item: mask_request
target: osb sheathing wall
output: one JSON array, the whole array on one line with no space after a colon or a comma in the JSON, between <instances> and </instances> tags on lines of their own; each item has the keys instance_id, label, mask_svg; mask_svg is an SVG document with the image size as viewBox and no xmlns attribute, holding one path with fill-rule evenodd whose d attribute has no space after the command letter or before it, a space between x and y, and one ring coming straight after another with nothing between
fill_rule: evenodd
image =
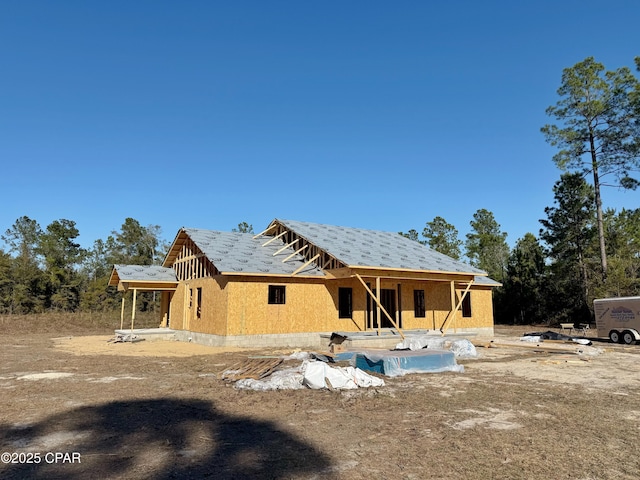
<instances>
[{"instance_id":1,"label":"osb sheathing wall","mask_svg":"<svg viewBox=\"0 0 640 480\"><path fill-rule=\"evenodd\" d=\"M225 289L226 279L222 276L210 277L190 280L186 282L181 282L175 292L171 301L170 327L175 329L220 335L227 335L227 293ZM202 302L200 310L200 317L197 316L197 288L202 288Z\"/></svg>"},{"instance_id":2,"label":"osb sheathing wall","mask_svg":"<svg viewBox=\"0 0 640 480\"><path fill-rule=\"evenodd\" d=\"M406 282L401 284L402 328L407 329L427 329L434 330L440 328L451 311L451 289L450 282ZM456 312L453 320L449 325L449 329L464 328L462 329L493 327L492 290L488 287L472 286L469 292L471 301L471 317L463 317L460 309ZM414 290L425 290L425 317L415 317L414 302ZM455 303L457 304L465 288L456 287ZM382 288L391 288L382 283Z\"/></svg>"},{"instance_id":3,"label":"osb sheathing wall","mask_svg":"<svg viewBox=\"0 0 640 480\"><path fill-rule=\"evenodd\" d=\"M242 335L342 331L361 331L366 329L367 294L361 283L353 278L333 280L301 278L231 277L218 275L180 283L171 300L170 328L219 335ZM440 329L451 309L451 282L383 280L380 288L397 290L400 283L401 327L405 329ZM464 318L461 311L457 311L454 320L449 324L449 329L493 327L492 296L491 289L477 286L470 289L472 317ZM353 292L353 318L338 318L338 291L339 287L351 287ZM268 285L282 285L286 287L286 304L268 304ZM425 290L426 317L416 318L414 314L414 289ZM199 319L197 315L197 290L202 287L202 301ZM364 278L370 289L375 290L375 278ZM456 287L456 303L464 290ZM369 308L376 309L376 303L370 300ZM389 312L395 320L397 312Z\"/></svg>"},{"instance_id":4,"label":"osb sheathing wall","mask_svg":"<svg viewBox=\"0 0 640 480\"><path fill-rule=\"evenodd\" d=\"M357 297L358 283L352 279L327 282L321 279L298 278L284 279L259 279L248 277L238 278L234 277L227 285L228 295L228 335L272 334L339 331L353 331L362 330L364 325L364 310L366 305L364 295ZM354 291L353 305L354 311L353 319L338 319L338 287L351 287ZM285 285L285 304L268 304L268 291L269 285Z\"/></svg>"}]
</instances>

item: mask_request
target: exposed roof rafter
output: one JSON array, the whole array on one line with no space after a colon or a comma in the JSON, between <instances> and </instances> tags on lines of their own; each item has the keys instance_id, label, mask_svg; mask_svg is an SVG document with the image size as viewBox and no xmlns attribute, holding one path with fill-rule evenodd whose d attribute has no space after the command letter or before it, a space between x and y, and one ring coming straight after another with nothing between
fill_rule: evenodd
<instances>
[{"instance_id":1,"label":"exposed roof rafter","mask_svg":"<svg viewBox=\"0 0 640 480\"><path fill-rule=\"evenodd\" d=\"M287 261L307 248L308 248L309 244L305 245L282 260L283 263Z\"/></svg>"},{"instance_id":2,"label":"exposed roof rafter","mask_svg":"<svg viewBox=\"0 0 640 480\"><path fill-rule=\"evenodd\" d=\"M272 256L276 256L277 255L283 251L290 247L299 241L299 239L297 239L285 245L281 248L272 254Z\"/></svg>"},{"instance_id":3,"label":"exposed roof rafter","mask_svg":"<svg viewBox=\"0 0 640 480\"><path fill-rule=\"evenodd\" d=\"M278 239L285 235L288 232L285 230L276 236L272 237L272 238L261 245L263 247L268 245Z\"/></svg>"},{"instance_id":4,"label":"exposed roof rafter","mask_svg":"<svg viewBox=\"0 0 640 480\"><path fill-rule=\"evenodd\" d=\"M291 276L295 276L298 273L303 270L309 265L317 259L320 255L321 254L318 254L316 255L301 266L292 273Z\"/></svg>"}]
</instances>

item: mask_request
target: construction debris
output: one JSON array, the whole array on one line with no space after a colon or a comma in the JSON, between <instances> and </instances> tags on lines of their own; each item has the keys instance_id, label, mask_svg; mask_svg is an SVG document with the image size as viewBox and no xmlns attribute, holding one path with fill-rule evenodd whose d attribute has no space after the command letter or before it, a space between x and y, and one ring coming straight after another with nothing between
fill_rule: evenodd
<instances>
[{"instance_id":1,"label":"construction debris","mask_svg":"<svg viewBox=\"0 0 640 480\"><path fill-rule=\"evenodd\" d=\"M282 358L249 358L243 362L239 362L235 364L228 369L222 372L221 377L224 380L229 380L234 381L242 379L253 379L257 380L265 377L271 374L277 366L283 362Z\"/></svg>"},{"instance_id":2,"label":"construction debris","mask_svg":"<svg viewBox=\"0 0 640 480\"><path fill-rule=\"evenodd\" d=\"M117 333L114 338L109 339L107 343L118 343L129 342L131 343L143 341L145 339L133 334L121 334Z\"/></svg>"},{"instance_id":3,"label":"construction debris","mask_svg":"<svg viewBox=\"0 0 640 480\"><path fill-rule=\"evenodd\" d=\"M281 390L293 390L306 388L303 384L303 376L298 365L298 367L274 371L270 376L258 380L249 378L238 380L234 386L236 389L247 390L268 391Z\"/></svg>"},{"instance_id":4,"label":"construction debris","mask_svg":"<svg viewBox=\"0 0 640 480\"><path fill-rule=\"evenodd\" d=\"M570 336L559 333L550 330L545 332L541 332L525 333L523 337L519 340L537 342L544 341L569 342L578 343L584 345L590 345L593 343L588 339Z\"/></svg>"},{"instance_id":5,"label":"construction debris","mask_svg":"<svg viewBox=\"0 0 640 480\"><path fill-rule=\"evenodd\" d=\"M424 349L441 350L449 350L453 352L456 358L476 358L478 355L474 345L467 339L459 339L451 340L446 338L429 335L411 336L408 335L404 340L396 345L395 350L412 350L412 351Z\"/></svg>"},{"instance_id":6,"label":"construction debris","mask_svg":"<svg viewBox=\"0 0 640 480\"><path fill-rule=\"evenodd\" d=\"M339 390L344 389L356 389L362 387L375 387L384 386L384 380L368 374L357 368L349 367L332 367L322 361L304 360L301 365L296 368L292 368L276 371L267 378L261 380L248 378L238 380L234 386L239 389L260 390L264 391L308 388L315 389L322 389L326 388Z\"/></svg>"},{"instance_id":7,"label":"construction debris","mask_svg":"<svg viewBox=\"0 0 640 480\"><path fill-rule=\"evenodd\" d=\"M521 348L537 351L559 353L571 353L581 355L599 355L604 350L586 345L581 345L573 343L556 343L544 342L518 341L498 340L494 339L485 341L479 340L474 340L473 343L476 347L495 348Z\"/></svg>"},{"instance_id":8,"label":"construction debris","mask_svg":"<svg viewBox=\"0 0 640 480\"><path fill-rule=\"evenodd\" d=\"M439 373L447 371L464 373L464 366L457 364L454 353L450 351L438 349L422 349L420 350L396 350L392 351L378 350L364 350L357 353L351 360L352 365L363 370L370 371L391 377L402 376L411 373Z\"/></svg>"}]
</instances>

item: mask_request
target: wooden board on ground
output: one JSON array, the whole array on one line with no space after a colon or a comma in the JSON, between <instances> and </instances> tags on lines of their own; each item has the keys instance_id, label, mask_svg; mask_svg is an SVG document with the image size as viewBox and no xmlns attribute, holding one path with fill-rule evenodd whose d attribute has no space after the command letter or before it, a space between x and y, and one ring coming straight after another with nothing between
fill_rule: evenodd
<instances>
[{"instance_id":1,"label":"wooden board on ground","mask_svg":"<svg viewBox=\"0 0 640 480\"><path fill-rule=\"evenodd\" d=\"M548 343L547 341L541 342L507 341L505 340L493 340L489 341L472 341L475 347L498 348L513 348L511 347L540 351L562 353L582 353L588 351L596 351L593 347L577 344L566 344Z\"/></svg>"},{"instance_id":2,"label":"wooden board on ground","mask_svg":"<svg viewBox=\"0 0 640 480\"><path fill-rule=\"evenodd\" d=\"M250 358L242 362L238 362L222 372L221 377L224 380L231 380L233 381L248 378L257 380L265 377L271 374L276 367L283 361L281 358Z\"/></svg>"}]
</instances>

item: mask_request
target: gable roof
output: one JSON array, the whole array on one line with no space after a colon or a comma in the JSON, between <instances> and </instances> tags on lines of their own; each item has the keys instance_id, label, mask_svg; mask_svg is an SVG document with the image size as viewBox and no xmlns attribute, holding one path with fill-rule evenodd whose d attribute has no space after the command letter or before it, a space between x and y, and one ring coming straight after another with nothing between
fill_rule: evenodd
<instances>
[{"instance_id":1,"label":"gable roof","mask_svg":"<svg viewBox=\"0 0 640 480\"><path fill-rule=\"evenodd\" d=\"M275 219L271 225L279 224L294 232L349 267L370 267L383 269L429 271L443 273L460 273L486 276L486 272L431 249L415 241L409 239L397 233L356 228L335 226L296 221Z\"/></svg>"},{"instance_id":2,"label":"gable roof","mask_svg":"<svg viewBox=\"0 0 640 480\"><path fill-rule=\"evenodd\" d=\"M501 284L487 277L484 271L430 249L397 233L296 221L275 219L265 231L257 235L238 232L226 232L192 228L181 228L163 262L163 266L145 266L115 265L109 284L128 287L127 282L135 282L139 285L176 284L178 280L173 266L185 246L191 251L186 258L205 257L220 275L261 275L326 277L324 269L359 268L472 276L476 283L487 286L497 286Z\"/></svg>"},{"instance_id":3,"label":"gable roof","mask_svg":"<svg viewBox=\"0 0 640 480\"><path fill-rule=\"evenodd\" d=\"M269 239L257 238L252 234L247 233L214 231L201 229L183 228L179 232L169 253L165 259L164 265L171 265L177 254L175 246L181 244L188 236L221 274L245 274L290 275L299 270L298 275L324 277L324 272L313 264L305 266L306 259L290 247L283 249L284 243L280 240L276 240L264 245Z\"/></svg>"}]
</instances>

